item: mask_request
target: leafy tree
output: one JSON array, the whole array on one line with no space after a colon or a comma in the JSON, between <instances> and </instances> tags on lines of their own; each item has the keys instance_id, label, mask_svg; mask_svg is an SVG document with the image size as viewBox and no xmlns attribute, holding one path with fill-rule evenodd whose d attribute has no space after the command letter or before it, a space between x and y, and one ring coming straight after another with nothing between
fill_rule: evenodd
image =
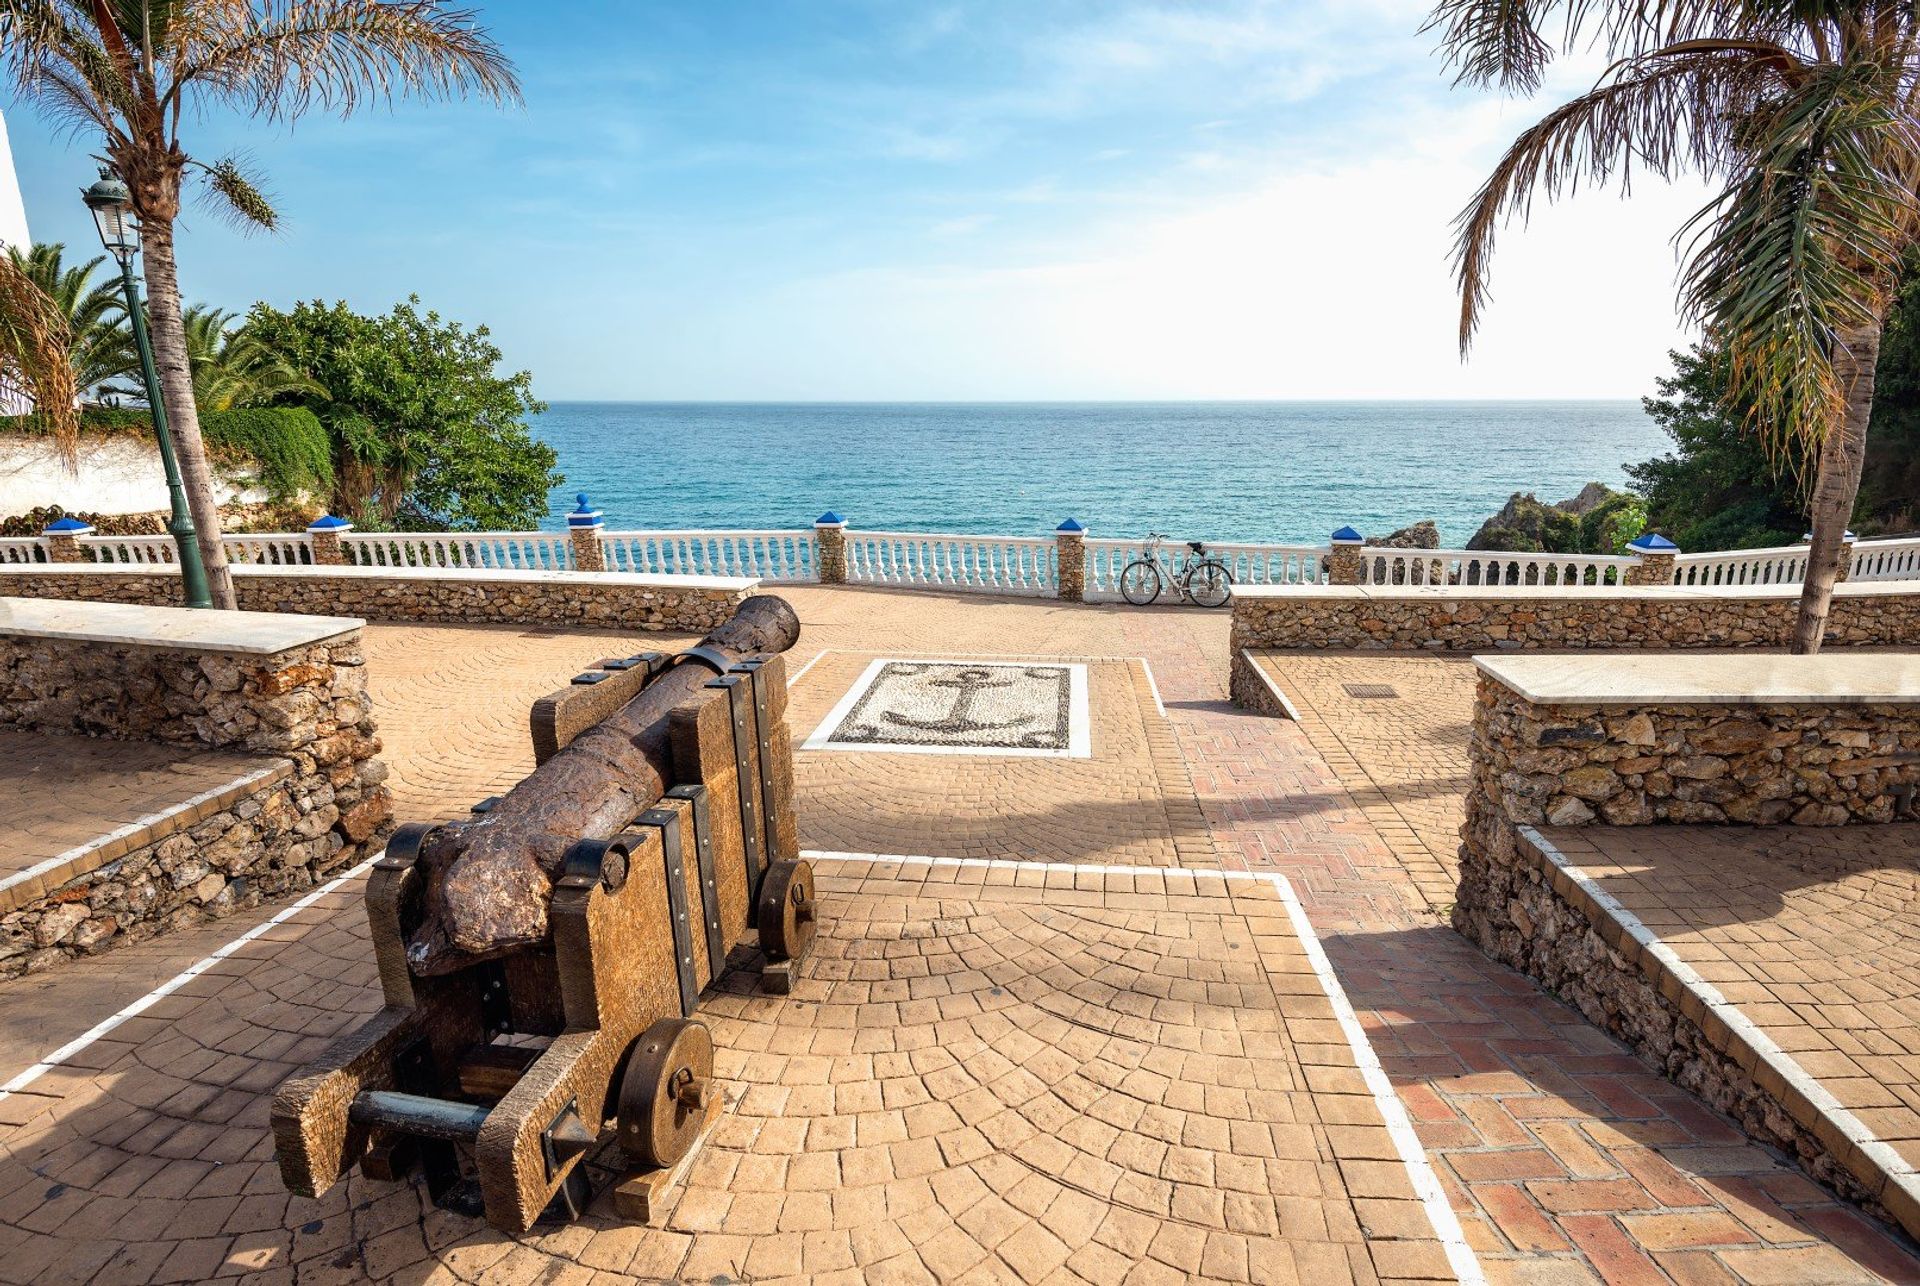
<instances>
[{"instance_id":1,"label":"leafy tree","mask_svg":"<svg viewBox=\"0 0 1920 1286\"><path fill-rule=\"evenodd\" d=\"M8 252L16 265L50 300L66 320L69 333L70 358L82 396L99 389L106 381L138 374L139 362L126 314L124 292L116 273L110 272L104 280L95 281L95 274L106 261L104 254L72 267L64 263L64 244L35 243L29 250L9 246Z\"/></svg>"},{"instance_id":2,"label":"leafy tree","mask_svg":"<svg viewBox=\"0 0 1920 1286\"><path fill-rule=\"evenodd\" d=\"M473 92L500 101L519 92L510 66L470 11L441 0L0 0L0 59L17 92L58 120L95 136L109 169L130 189L132 211L140 224L153 346L167 413L215 607L234 607L233 588L221 543L217 499L199 425L179 293L174 227L187 174L197 173L215 204L246 226L272 229L278 221L272 206L237 158L195 159L182 141L181 124L200 122L208 109L225 107L265 119L289 121L315 108L349 114L368 100L387 101L398 92L442 95ZM32 338L16 321L13 339Z\"/></svg>"},{"instance_id":3,"label":"leafy tree","mask_svg":"<svg viewBox=\"0 0 1920 1286\"><path fill-rule=\"evenodd\" d=\"M1810 502L1813 534L1792 650L1819 650L1864 462L1882 332L1907 249L1915 242L1920 142L1913 104L1920 93L1920 9L1910 0L1529 0L1440 0L1431 20L1461 81L1534 91L1554 53L1603 48L1612 60L1594 88L1556 108L1519 136L1460 218L1458 248L1463 350L1487 299L1487 264L1498 229L1541 193L1552 199L1583 184L1628 183L1635 168L1664 177L1695 170L1721 188L1686 229L1681 306L1725 353L1729 405L1765 439L1772 453L1816 464Z\"/></svg>"},{"instance_id":4,"label":"leafy tree","mask_svg":"<svg viewBox=\"0 0 1920 1286\"><path fill-rule=\"evenodd\" d=\"M1645 410L1672 439L1678 451L1626 467L1637 488L1646 498L1649 524L1688 551L1755 548L1795 543L1805 530L1805 504L1800 485L1727 408L1728 363L1724 353L1697 345L1691 351L1670 353L1675 373L1657 381L1658 396L1642 399Z\"/></svg>"},{"instance_id":5,"label":"leafy tree","mask_svg":"<svg viewBox=\"0 0 1920 1286\"><path fill-rule=\"evenodd\" d=\"M420 309L415 296L383 316L361 316L342 303L307 302L285 311L257 303L240 333L274 354L324 393L284 392L276 401L310 405L332 437L335 456L335 511L374 526L443 525L461 529L515 529L532 526L547 510L547 492L560 481L553 449L532 439L524 418L546 409L532 394L529 373L495 374L502 355L483 326L470 329Z\"/></svg>"},{"instance_id":6,"label":"leafy tree","mask_svg":"<svg viewBox=\"0 0 1920 1286\"><path fill-rule=\"evenodd\" d=\"M197 406L204 412L269 405L292 396L325 396L326 389L292 367L285 357L248 330L229 328L238 314L199 303L186 309L183 318Z\"/></svg>"}]
</instances>

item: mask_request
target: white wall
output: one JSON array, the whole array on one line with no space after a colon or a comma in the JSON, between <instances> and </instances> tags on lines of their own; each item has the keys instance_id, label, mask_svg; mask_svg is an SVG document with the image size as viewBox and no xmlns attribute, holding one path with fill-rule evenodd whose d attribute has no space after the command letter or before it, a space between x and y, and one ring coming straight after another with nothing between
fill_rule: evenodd
<instances>
[{"instance_id":1,"label":"white wall","mask_svg":"<svg viewBox=\"0 0 1920 1286\"><path fill-rule=\"evenodd\" d=\"M156 446L140 437L122 436L84 439L80 445L77 474L62 460L54 444L44 437L0 436L0 516L12 516L55 503L70 512L113 514L165 511L170 507L162 463ZM216 477L216 489L220 503L261 503L269 498L264 489L250 485L254 479L241 475L236 478Z\"/></svg>"},{"instance_id":2,"label":"white wall","mask_svg":"<svg viewBox=\"0 0 1920 1286\"><path fill-rule=\"evenodd\" d=\"M32 244L5 123L4 115L0 115L0 244L27 249Z\"/></svg>"}]
</instances>

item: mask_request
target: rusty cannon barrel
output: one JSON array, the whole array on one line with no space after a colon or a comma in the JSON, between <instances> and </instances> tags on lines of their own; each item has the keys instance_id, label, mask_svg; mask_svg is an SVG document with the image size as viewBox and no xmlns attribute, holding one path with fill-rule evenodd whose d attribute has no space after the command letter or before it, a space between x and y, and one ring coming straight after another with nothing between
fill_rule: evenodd
<instances>
[{"instance_id":1,"label":"rusty cannon barrel","mask_svg":"<svg viewBox=\"0 0 1920 1286\"><path fill-rule=\"evenodd\" d=\"M754 596L694 648L674 658L670 670L652 679L638 696L555 754L480 817L438 828L424 847L426 917L407 942L409 968L424 976L447 973L543 939L548 931L548 905L568 848L579 839L610 839L673 784L668 713L748 655L785 653L799 640L799 620L791 605L777 596Z\"/></svg>"}]
</instances>

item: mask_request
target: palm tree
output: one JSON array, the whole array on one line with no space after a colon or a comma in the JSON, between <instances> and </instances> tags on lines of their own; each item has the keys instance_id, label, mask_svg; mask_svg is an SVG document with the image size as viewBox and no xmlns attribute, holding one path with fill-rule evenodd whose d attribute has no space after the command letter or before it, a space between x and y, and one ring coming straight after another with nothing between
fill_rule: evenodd
<instances>
[{"instance_id":1,"label":"palm tree","mask_svg":"<svg viewBox=\"0 0 1920 1286\"><path fill-rule=\"evenodd\" d=\"M107 259L103 254L74 267L64 264L64 244L35 243L29 250L8 247L13 261L51 301L65 319L71 336L71 356L76 382L83 395L91 393L107 381L136 374L139 366L125 309L124 294L118 281L111 276L96 284L93 276Z\"/></svg>"},{"instance_id":2,"label":"palm tree","mask_svg":"<svg viewBox=\"0 0 1920 1286\"><path fill-rule=\"evenodd\" d=\"M273 229L278 221L273 207L237 157L202 162L184 148L179 127L212 107L227 107L275 121L291 120L314 108L348 114L369 101L388 101L396 94L478 94L496 101L516 100L519 90L510 65L470 11L443 0L0 0L0 57L21 95L35 101L54 117L98 136L104 160L128 187L141 232L154 354L214 604L233 606L232 584L221 546L213 481L199 431L178 283L174 231L186 176L198 175L211 199L245 226Z\"/></svg>"},{"instance_id":3,"label":"palm tree","mask_svg":"<svg viewBox=\"0 0 1920 1286\"><path fill-rule=\"evenodd\" d=\"M32 407L52 431L55 441L70 464L77 458L79 392L71 356L72 332L60 308L37 284L12 255L0 256L0 403L12 407Z\"/></svg>"},{"instance_id":4,"label":"palm tree","mask_svg":"<svg viewBox=\"0 0 1920 1286\"><path fill-rule=\"evenodd\" d=\"M1880 339L1905 253L1914 240L1920 141L1915 112L1920 86L1920 16L1908 0L1443 0L1430 19L1461 82L1533 91L1554 54L1599 43L1616 59L1591 90L1556 109L1520 135L1460 217L1457 262L1462 298L1460 338L1464 353L1487 298L1487 264L1497 229L1512 215L1524 217L1536 192L1553 199L1583 183L1628 185L1636 167L1662 177L1696 171L1720 191L1682 230L1681 311L1726 352L1732 375L1729 402L1789 468L1815 467L1810 499L1813 535L1793 644L1799 654L1818 651L1844 550L1843 537L1859 486Z\"/></svg>"},{"instance_id":5,"label":"palm tree","mask_svg":"<svg viewBox=\"0 0 1920 1286\"><path fill-rule=\"evenodd\" d=\"M282 354L272 349L244 327L229 329L238 314L201 303L186 308L183 318L196 404L201 411L221 411L242 407L268 405L284 394L326 396L326 388L293 368Z\"/></svg>"}]
</instances>

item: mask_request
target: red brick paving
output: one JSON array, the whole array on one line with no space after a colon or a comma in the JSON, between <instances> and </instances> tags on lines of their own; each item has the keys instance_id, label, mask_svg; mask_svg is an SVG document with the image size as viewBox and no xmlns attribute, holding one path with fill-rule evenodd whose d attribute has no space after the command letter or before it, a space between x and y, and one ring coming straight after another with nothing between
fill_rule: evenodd
<instances>
[{"instance_id":1,"label":"red brick paving","mask_svg":"<svg viewBox=\"0 0 1920 1286\"><path fill-rule=\"evenodd\" d=\"M990 654L1015 639L1061 656L1144 656L1151 662L1192 781L1225 864L1286 873L1298 891L1492 1281L1920 1282L1920 1262L1884 1231L1758 1147L1522 977L1487 960L1436 920L1403 862L1301 727L1236 711L1225 704L1226 623L1222 616L810 589L793 592L810 629L802 661L815 645ZM122 1280L159 1270L178 1279L272 1262L338 1266L333 1276L383 1275L428 1253L448 1280L504 1280L557 1267L545 1254L563 1250L579 1278L793 1269L790 1259L681 1258L625 1243L619 1253L596 1255L593 1230L555 1234L540 1250L461 1241L463 1223L421 1208L413 1193L360 1184L350 1221L328 1219L316 1233L278 1218L284 1195L245 1174L237 1189L188 1158L227 1145L197 1114L181 1095L168 1023L241 978L271 1005L282 992L275 970L292 967L303 1004L314 983L300 972L312 930L359 922L346 896L309 916L311 926L226 961L222 974L159 1006L35 1087L50 1098L92 1079L101 1059L133 1053L144 1070L115 1087L141 1110L87 1135L125 1154L113 1172L90 1180L103 1198L77 1223L36 1190L32 1207L0 1202L0 1218L31 1235L0 1239L0 1279L53 1275L46 1232L76 1233L58 1270L74 1279ZM1120 1239L1083 1263L1097 1281L1131 1266L1136 1276L1173 1279L1198 1267L1235 1268L1232 1246ZM414 786L418 802L453 813L511 767L462 753L472 744L461 737L423 749L439 787ZM448 711L502 705L483 663L421 688L428 702L386 714L457 728ZM276 1077L293 1043L242 1020L220 1031L223 1052L212 1066L245 1076L261 1057ZM168 1240L129 1246L111 1273L83 1248L93 1226L118 1232L167 1229ZM1351 1277L1355 1263L1296 1254L1298 1276L1317 1284ZM1015 1252L1039 1266L1059 1256L1042 1225ZM0 1101L0 1121L21 1121L39 1094ZM488 735L509 748L517 720L488 718ZM1305 1069L1309 1086L1338 1085L1337 1069ZM87 988L76 985L74 1022L90 1021ZM608 648L578 637L568 645L587 660ZM1342 1167L1350 1185L1365 1185L1367 1161ZM76 984L107 962L87 961L72 972ZM227 1140L255 1161L259 1144ZM149 1203L171 1183L174 1205ZM844 1252L822 1240L822 1264ZM966 1231L990 1236L993 1220ZM0 992L0 1031L10 1021Z\"/></svg>"}]
</instances>

